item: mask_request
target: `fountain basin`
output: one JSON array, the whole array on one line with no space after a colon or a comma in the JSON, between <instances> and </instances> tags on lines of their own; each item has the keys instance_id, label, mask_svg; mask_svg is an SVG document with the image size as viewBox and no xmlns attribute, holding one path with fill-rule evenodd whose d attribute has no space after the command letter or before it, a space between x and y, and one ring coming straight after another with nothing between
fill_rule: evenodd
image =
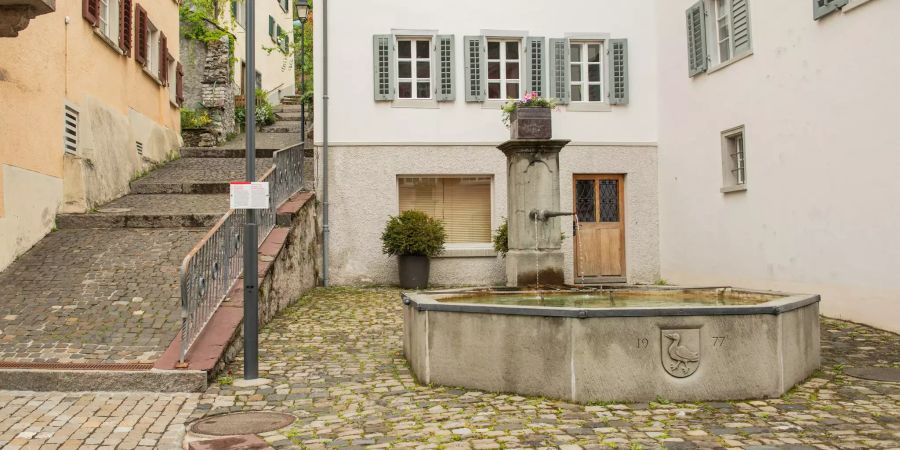
<instances>
[{"instance_id":1,"label":"fountain basin","mask_svg":"<svg viewBox=\"0 0 900 450\"><path fill-rule=\"evenodd\" d=\"M603 401L649 401L661 398L674 401L728 400L778 397L816 370L820 364L818 296L724 288L625 287L613 289L538 291L472 289L403 293L404 351L416 377L423 383L555 398L584 403Z\"/></svg>"}]
</instances>

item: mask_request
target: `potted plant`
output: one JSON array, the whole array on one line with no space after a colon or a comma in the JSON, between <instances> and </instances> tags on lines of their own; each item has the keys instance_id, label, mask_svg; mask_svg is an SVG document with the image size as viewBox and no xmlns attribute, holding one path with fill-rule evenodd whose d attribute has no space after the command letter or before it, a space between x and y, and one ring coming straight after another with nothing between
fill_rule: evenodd
<instances>
[{"instance_id":1,"label":"potted plant","mask_svg":"<svg viewBox=\"0 0 900 450\"><path fill-rule=\"evenodd\" d=\"M397 216L393 216L388 220L381 238L383 243L383 253L392 256L398 256L398 263L400 286L406 289L423 289L427 287L430 269L430 257L435 256L441 253L446 239L446 234L442 223L420 211L411 210L403 212Z\"/></svg>"},{"instance_id":2,"label":"potted plant","mask_svg":"<svg viewBox=\"0 0 900 450\"><path fill-rule=\"evenodd\" d=\"M501 107L504 123L510 130L510 139L551 139L552 133L551 110L556 107L556 100L542 97L536 92L529 92L520 100L511 100Z\"/></svg>"}]
</instances>

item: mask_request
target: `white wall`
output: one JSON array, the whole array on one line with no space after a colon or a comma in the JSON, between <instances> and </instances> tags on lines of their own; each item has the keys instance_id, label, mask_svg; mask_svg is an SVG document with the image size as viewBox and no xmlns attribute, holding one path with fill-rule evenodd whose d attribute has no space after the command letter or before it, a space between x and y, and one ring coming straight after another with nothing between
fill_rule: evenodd
<instances>
[{"instance_id":1,"label":"white wall","mask_svg":"<svg viewBox=\"0 0 900 450\"><path fill-rule=\"evenodd\" d=\"M480 35L482 30L517 30L545 38L560 38L571 32L608 33L614 38L627 38L629 46L630 105L614 106L611 112L567 112L563 106L554 118L554 136L582 142L656 142L657 111L655 2L637 2L625 0L569 0L564 7L545 2L523 2L519 0L464 0L456 2L385 0L374 3L361 3L355 0L328 0L330 126L329 140L334 143L410 142L498 143L508 138L508 131L502 126L499 105L484 106L480 103L465 102L463 51L463 35ZM374 102L372 35L392 33L392 29L436 30L439 34L454 34L456 50L456 102L441 102L438 109L393 108L391 102ZM315 26L315 90L322 93L322 25ZM315 109L315 143L322 141L321 95L317 94ZM314 11L316 24L322 24L322 3L317 3Z\"/></svg>"},{"instance_id":2,"label":"white wall","mask_svg":"<svg viewBox=\"0 0 900 450\"><path fill-rule=\"evenodd\" d=\"M276 21L288 35L293 43L293 0L290 1L288 11L284 11L277 0L255 0L255 16L256 68L261 74L263 89L270 91L269 99L272 104L280 103L280 98L286 95L293 95L296 91L294 72L294 61L293 54L286 56L278 50L268 52L264 50L277 47L276 43L271 39L268 33L269 16L274 17ZM235 36L235 77L236 89L240 88L241 72L241 61L246 61L246 32L244 26L236 24L232 27L232 31ZM229 5L226 15L226 21L231 24L231 10Z\"/></svg>"},{"instance_id":3,"label":"white wall","mask_svg":"<svg viewBox=\"0 0 900 450\"><path fill-rule=\"evenodd\" d=\"M750 0L753 55L717 72L687 78L685 11L695 0L659 1L660 109L659 157L661 250L662 276L675 283L721 283L741 286L821 293L823 313L900 332L900 285L896 284L900 261L900 175L900 135L895 131L900 114L900 89L897 84L900 62L896 55L900 32L895 23L900 14L900 1L872 0L857 8L813 21L811 2ZM720 131L745 124L748 191L722 195Z\"/></svg>"}]
</instances>

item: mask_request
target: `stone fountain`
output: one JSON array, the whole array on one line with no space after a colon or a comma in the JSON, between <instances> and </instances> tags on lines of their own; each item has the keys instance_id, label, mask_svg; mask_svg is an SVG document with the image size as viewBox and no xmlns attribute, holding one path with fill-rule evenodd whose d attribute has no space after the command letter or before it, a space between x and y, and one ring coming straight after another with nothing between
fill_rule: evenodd
<instances>
[{"instance_id":1,"label":"stone fountain","mask_svg":"<svg viewBox=\"0 0 900 450\"><path fill-rule=\"evenodd\" d=\"M560 211L559 153L570 140L534 139L511 139L498 147L507 156L508 230L508 241L509 251L506 258L507 285L511 287L564 284L564 257L562 252L559 216L572 214Z\"/></svg>"}]
</instances>

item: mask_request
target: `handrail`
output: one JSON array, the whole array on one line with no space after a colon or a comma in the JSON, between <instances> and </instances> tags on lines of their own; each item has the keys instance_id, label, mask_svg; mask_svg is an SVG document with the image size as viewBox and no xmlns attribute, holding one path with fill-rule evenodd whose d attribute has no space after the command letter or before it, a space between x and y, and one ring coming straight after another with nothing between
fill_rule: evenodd
<instances>
[{"instance_id":1,"label":"handrail","mask_svg":"<svg viewBox=\"0 0 900 450\"><path fill-rule=\"evenodd\" d=\"M242 272L243 250L243 230L246 219L246 210L230 209L203 237L184 258L179 269L179 276L181 300L181 344L179 361L183 363L187 353ZM304 152L302 142L276 151L273 156L273 166L259 179L270 183L269 208L257 211L259 226L258 245L263 242L275 226L277 208L303 187L303 170Z\"/></svg>"}]
</instances>

